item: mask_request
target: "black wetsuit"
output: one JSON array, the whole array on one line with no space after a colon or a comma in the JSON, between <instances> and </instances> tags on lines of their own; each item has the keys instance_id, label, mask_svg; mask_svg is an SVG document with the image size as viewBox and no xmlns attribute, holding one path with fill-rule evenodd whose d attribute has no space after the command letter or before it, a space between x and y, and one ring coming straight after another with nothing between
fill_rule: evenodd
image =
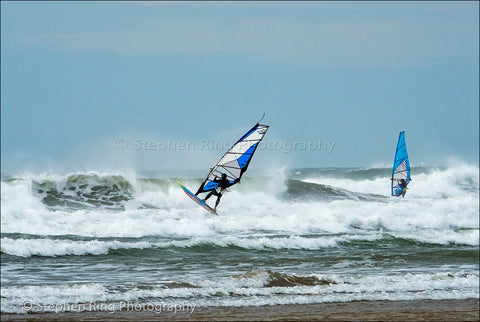
<instances>
[{"instance_id":1,"label":"black wetsuit","mask_svg":"<svg viewBox=\"0 0 480 322\"><path fill-rule=\"evenodd\" d=\"M240 180L238 179L236 179L232 182L227 179L223 179L219 178L221 179L215 179L212 181L218 184L217 187L220 187L222 191L227 188L236 183ZM219 203L222 196L222 192L217 192L215 187L209 194L208 194L204 200L206 201L207 200L213 195L217 196L217 201L216 199L215 207L217 207Z\"/></svg>"}]
</instances>

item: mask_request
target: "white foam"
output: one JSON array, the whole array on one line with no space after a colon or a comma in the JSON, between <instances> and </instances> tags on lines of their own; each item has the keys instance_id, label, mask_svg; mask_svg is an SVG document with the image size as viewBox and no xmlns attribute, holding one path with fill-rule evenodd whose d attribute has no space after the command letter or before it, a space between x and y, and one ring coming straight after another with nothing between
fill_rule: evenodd
<instances>
[{"instance_id":1,"label":"white foam","mask_svg":"<svg viewBox=\"0 0 480 322\"><path fill-rule=\"evenodd\" d=\"M49 210L32 193L30 180L23 179L14 184L2 182L2 202L1 225L2 233L16 233L47 236L70 235L89 237L138 237L149 236L172 237L204 237L224 235L254 234L259 231L268 231L286 235L305 235L313 233L350 234L357 229L376 232L384 231L401 233L412 232L413 237L422 242L479 244L473 233L465 233L465 229L479 230L478 177L478 168L466 166L453 169L436 170L429 174L419 175L414 179L416 190L423 185L425 189L431 188L434 192L419 194L412 188L405 198L388 198L380 200L289 201L283 198L287 183L285 171L273 172L263 177L245 178L241 184L233 187L222 197L217 216L211 215L190 200L172 179L170 184L158 188L158 184L139 183L133 178L128 179L134 187L134 200L127 202L124 211L111 211L104 209L79 210L75 211ZM376 191L381 179L355 181L335 179L337 186L343 189L355 190L355 183L364 193L367 186ZM435 182L446 182L452 186L451 191L433 188ZM184 180L192 190L199 184L197 180ZM142 203L152 204L159 209L138 209ZM208 202L214 204L216 197L212 197ZM298 241L291 239L292 247Z\"/></svg>"},{"instance_id":2,"label":"white foam","mask_svg":"<svg viewBox=\"0 0 480 322\"><path fill-rule=\"evenodd\" d=\"M117 249L129 249L134 248L141 249L151 247L151 244L147 242L131 242L109 241L89 240L91 241L77 241L60 239L30 239L22 238L18 239L6 238L1 238L1 252L8 254L22 257L41 256L53 256L76 255L93 255L108 254L110 250Z\"/></svg>"},{"instance_id":3,"label":"white foam","mask_svg":"<svg viewBox=\"0 0 480 322\"><path fill-rule=\"evenodd\" d=\"M479 168L474 166L463 164L459 164L454 167L445 169L434 169L426 173L415 174L414 170L411 174L412 180L408 186L408 190L407 194L410 199L421 198L449 198L468 195L470 193L464 189L467 185L473 190L479 191ZM304 179L305 182L320 184L336 187L356 192L376 194L390 196L390 191L391 183L390 178L380 178L359 180L318 176Z\"/></svg>"},{"instance_id":4,"label":"white foam","mask_svg":"<svg viewBox=\"0 0 480 322\"><path fill-rule=\"evenodd\" d=\"M234 246L246 249L254 249L258 250L271 249L297 249L316 250L324 248L336 247L338 243L359 240L373 240L383 238L380 234L376 235L354 235L342 236L304 237L300 236L278 237L261 237L247 236L243 237L233 236L194 237L184 240L173 240L153 242L147 242L143 241L135 242L107 241L92 240L88 241L61 239L50 239L46 238L36 239L21 238L17 239L5 237L1 241L1 251L7 254L21 257L42 256L50 257L55 256L76 255L80 256L85 255L97 255L108 254L111 250L120 249L142 249L155 247L162 248L178 247L183 248L187 248L204 245L212 245L220 247L225 247Z\"/></svg>"},{"instance_id":5,"label":"white foam","mask_svg":"<svg viewBox=\"0 0 480 322\"><path fill-rule=\"evenodd\" d=\"M146 288L134 283L127 287L116 288L115 285L107 286L100 283L78 284L16 286L2 287L1 311L8 313L26 313L22 305L27 301L33 305L32 311L38 311L50 304L49 308L57 308L66 303L112 303L117 310L121 306L120 301L131 301L135 303L177 303L186 301L199 306L250 306L284 304L295 304L373 300L402 300L479 298L479 280L478 271L408 273L410 272L386 272L368 275L360 274L345 275L327 274L311 274L319 279L330 282L312 286L302 285L286 287L277 286L265 287L270 281L270 276L264 269L257 269L246 275L194 280L190 281L195 287L166 288L161 284L152 284Z\"/></svg>"},{"instance_id":6,"label":"white foam","mask_svg":"<svg viewBox=\"0 0 480 322\"><path fill-rule=\"evenodd\" d=\"M136 242L89 240L90 241L62 239L36 238L1 238L1 251L7 254L21 257L42 256L50 257L72 255L80 256L87 255L101 255L108 254L111 250L124 249L169 248L173 247L188 248L205 245L210 245L220 247L239 247L244 249L265 250L293 249L314 250L337 247L339 244L360 241L374 241L386 238L384 233L369 233L360 234L328 235L314 237L293 235L287 236L259 236L255 235L235 236L216 235L208 236L200 236L179 240L170 240L151 242L142 241ZM389 233L392 237L407 239L425 243L432 243L446 245L450 244L479 245L478 230L461 230L457 232L446 230L431 230L425 229L421 230Z\"/></svg>"}]
</instances>

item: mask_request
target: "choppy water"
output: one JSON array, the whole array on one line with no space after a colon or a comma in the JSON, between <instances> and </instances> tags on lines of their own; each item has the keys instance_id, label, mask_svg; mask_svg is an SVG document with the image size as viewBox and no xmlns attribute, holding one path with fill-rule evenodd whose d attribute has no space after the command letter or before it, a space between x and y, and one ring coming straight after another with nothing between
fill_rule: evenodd
<instances>
[{"instance_id":1,"label":"choppy water","mask_svg":"<svg viewBox=\"0 0 480 322\"><path fill-rule=\"evenodd\" d=\"M474 166L462 165L453 168L412 168L412 180L405 198L389 197L390 169L377 168L359 169L332 168L280 170L243 178L241 184L231 187L221 200L218 217L210 214L187 198L176 182L178 178L165 178L159 175L90 173L54 174L28 174L2 178L1 233L1 312L51 311L58 305L97 303L120 307L124 301L146 304L184 304L199 306L235 306L365 300L445 299L479 298L479 168ZM180 180L194 191L203 179L201 174Z\"/></svg>"}]
</instances>

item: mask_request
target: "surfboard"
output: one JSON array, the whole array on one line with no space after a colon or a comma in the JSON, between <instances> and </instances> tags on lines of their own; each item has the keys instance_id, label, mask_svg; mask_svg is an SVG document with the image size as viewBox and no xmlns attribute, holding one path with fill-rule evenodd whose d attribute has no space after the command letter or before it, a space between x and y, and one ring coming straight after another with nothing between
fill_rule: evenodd
<instances>
[{"instance_id":1,"label":"surfboard","mask_svg":"<svg viewBox=\"0 0 480 322\"><path fill-rule=\"evenodd\" d=\"M180 186L186 194L188 196L195 202L201 206L206 210L216 215L218 214L209 206L202 200L196 196L187 188L179 181L177 181Z\"/></svg>"}]
</instances>

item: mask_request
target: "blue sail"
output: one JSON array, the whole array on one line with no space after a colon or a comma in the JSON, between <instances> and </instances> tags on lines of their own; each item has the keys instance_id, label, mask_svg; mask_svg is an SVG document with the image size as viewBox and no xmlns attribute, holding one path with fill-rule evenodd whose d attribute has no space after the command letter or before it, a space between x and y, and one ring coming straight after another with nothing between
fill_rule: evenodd
<instances>
[{"instance_id":1,"label":"blue sail","mask_svg":"<svg viewBox=\"0 0 480 322\"><path fill-rule=\"evenodd\" d=\"M399 135L393 166L392 172L391 187L391 196L399 196L403 194L406 190L406 186L411 181L410 174L410 167L408 155L406 147L405 138L405 132L401 131ZM404 188L399 184L402 178L404 179L406 184Z\"/></svg>"},{"instance_id":2,"label":"blue sail","mask_svg":"<svg viewBox=\"0 0 480 322\"><path fill-rule=\"evenodd\" d=\"M220 177L225 173L231 185L232 185L238 182L243 174L247 169L250 162L257 148L259 143L263 138L269 127L258 123L245 133L221 158L210 171L207 177L197 191L196 195L203 192L210 191L216 188L218 184L215 180L216 177Z\"/></svg>"}]
</instances>

